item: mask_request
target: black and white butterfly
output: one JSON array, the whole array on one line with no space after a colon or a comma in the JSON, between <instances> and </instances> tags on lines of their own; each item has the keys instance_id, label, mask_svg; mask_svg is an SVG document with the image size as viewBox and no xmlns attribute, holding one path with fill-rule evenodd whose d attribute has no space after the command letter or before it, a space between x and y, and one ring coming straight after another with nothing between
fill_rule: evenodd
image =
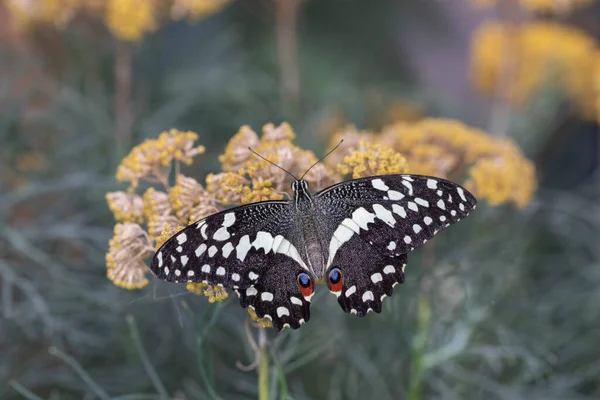
<instances>
[{"instance_id":1,"label":"black and white butterfly","mask_svg":"<svg viewBox=\"0 0 600 400\"><path fill-rule=\"evenodd\" d=\"M423 244L444 228L465 218L476 206L476 197L460 186L445 179L416 175L383 175L344 181L314 194L310 192L306 180L292 181L293 200L265 201L237 207L214 214L187 227L170 238L155 254L151 268L158 278L172 282L201 282L235 289L243 308L252 306L258 317L271 319L277 331L286 327L297 328L311 318L309 308L316 281L325 281L345 312L363 316L369 311L381 312L382 300L391 294L395 285L403 282L408 253Z\"/></svg>"}]
</instances>

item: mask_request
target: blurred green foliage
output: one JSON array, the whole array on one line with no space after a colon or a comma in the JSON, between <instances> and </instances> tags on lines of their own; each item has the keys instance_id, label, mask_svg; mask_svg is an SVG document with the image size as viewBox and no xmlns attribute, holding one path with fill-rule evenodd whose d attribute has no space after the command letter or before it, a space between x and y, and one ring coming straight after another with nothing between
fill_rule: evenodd
<instances>
[{"instance_id":1,"label":"blurred green foliage","mask_svg":"<svg viewBox=\"0 0 600 400\"><path fill-rule=\"evenodd\" d=\"M244 330L245 313L233 298L214 306L182 287L153 280L148 288L130 292L118 288L105 278L104 256L114 223L103 194L118 187L113 176L116 166L131 146L170 127L197 131L208 152L187 175L200 176L218 169L217 155L240 125L262 126L266 122L290 121L299 135L297 143L320 153L328 139L318 128L339 109L351 123L368 128L376 111L368 100L373 90L387 99L416 99L435 113L448 107L423 91L397 43L395 24L410 15L442 36L450 29L432 3L387 0L368 7L357 1L339 0L327 2L307 1L299 20L301 100L297 107L281 102L272 10L269 2L238 2L221 13L196 24L170 24L133 47L132 137L126 144L114 138L114 47L76 26L59 33L44 31L32 36L28 52L6 45L1 49L0 112L0 399L238 399L257 398L257 373L241 371L235 362L250 364L255 357ZM434 272L423 269L423 249L411 254L406 283L387 299L382 314L360 319L343 313L323 286L317 289L310 323L298 331L268 332L271 367L269 381L271 398L310 399L406 398L589 399L600 397L600 324L600 294L598 177L591 171L598 161L597 143L593 146L595 128L572 118L556 93L543 93L529 108L514 116L511 133L542 168L542 186L533 204L525 210L480 206L471 218L436 240ZM417 334L419 284L425 275L432 279L429 327L424 337ZM33 154L41 168L24 168L18 163L23 154ZM462 118L470 120L469 105L464 105ZM589 151L587 166L575 167ZM561 173L559 183L553 179L552 170ZM557 118L556 109L569 115Z\"/></svg>"}]
</instances>

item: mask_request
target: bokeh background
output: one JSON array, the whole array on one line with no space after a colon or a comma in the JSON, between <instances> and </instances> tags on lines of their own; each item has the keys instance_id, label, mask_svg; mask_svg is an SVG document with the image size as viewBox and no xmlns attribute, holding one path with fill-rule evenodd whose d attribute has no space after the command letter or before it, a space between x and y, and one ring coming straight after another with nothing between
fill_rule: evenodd
<instances>
[{"instance_id":1,"label":"bokeh background","mask_svg":"<svg viewBox=\"0 0 600 400\"><path fill-rule=\"evenodd\" d=\"M8 399L268 399L595 399L600 397L600 292L599 235L600 3L592 0L328 0L0 0L0 399ZM471 186L481 204L471 216L410 256L406 282L384 303L383 312L360 319L343 313L324 286L318 287L309 323L296 331L261 330L268 368L260 383L257 371L239 367L255 362L254 338L258 334L234 296L216 304L187 291L183 285L165 284L146 274L141 289L128 290L107 279L107 255L116 222L105 193L128 190L115 176L118 165L134 146L171 128L196 132L206 151L182 170L199 182L225 169L218 157L241 126L248 125L260 133L263 124L287 121L296 132L295 144L320 156L342 136L355 147L360 139L383 144L406 157L409 172L438 171ZM344 153L325 165L340 180ZM475 138L486 150L473 152ZM448 163L465 168L448 170Z\"/></svg>"}]
</instances>

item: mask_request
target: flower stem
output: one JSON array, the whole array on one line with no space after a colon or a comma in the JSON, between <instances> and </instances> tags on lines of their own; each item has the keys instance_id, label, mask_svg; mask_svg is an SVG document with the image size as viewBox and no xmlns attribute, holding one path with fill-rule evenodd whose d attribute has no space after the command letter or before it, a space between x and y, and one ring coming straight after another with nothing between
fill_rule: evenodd
<instances>
[{"instance_id":1,"label":"flower stem","mask_svg":"<svg viewBox=\"0 0 600 400\"><path fill-rule=\"evenodd\" d=\"M275 9L277 48L280 76L281 93L285 104L289 105L294 107L298 105L299 99L300 83L298 65L298 53L296 24L300 0L275 0Z\"/></svg>"},{"instance_id":2,"label":"flower stem","mask_svg":"<svg viewBox=\"0 0 600 400\"><path fill-rule=\"evenodd\" d=\"M120 150L129 146L131 141L132 114L131 103L132 67L132 52L131 45L127 43L118 41L117 45L115 59L115 97L114 104L115 108L114 121L115 136Z\"/></svg>"},{"instance_id":3,"label":"flower stem","mask_svg":"<svg viewBox=\"0 0 600 400\"><path fill-rule=\"evenodd\" d=\"M259 328L259 344L260 352L259 375L258 379L259 393L259 400L269 400L269 384L268 380L269 370L268 352L267 345L266 332L265 328Z\"/></svg>"},{"instance_id":4,"label":"flower stem","mask_svg":"<svg viewBox=\"0 0 600 400\"><path fill-rule=\"evenodd\" d=\"M411 367L409 383L409 394L408 399L413 400L421 400L423 397L422 380L425 370L425 366L424 362L428 335L431 322L431 293L434 281L432 270L435 263L435 241L431 241L423 250L423 261L422 263L425 274L421 282L417 307L416 326L411 348Z\"/></svg>"}]
</instances>

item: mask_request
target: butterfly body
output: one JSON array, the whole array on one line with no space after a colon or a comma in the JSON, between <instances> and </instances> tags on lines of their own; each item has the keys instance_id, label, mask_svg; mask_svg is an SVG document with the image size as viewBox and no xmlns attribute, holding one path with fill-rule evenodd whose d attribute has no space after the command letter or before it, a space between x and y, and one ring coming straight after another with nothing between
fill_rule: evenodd
<instances>
[{"instance_id":1,"label":"butterfly body","mask_svg":"<svg viewBox=\"0 0 600 400\"><path fill-rule=\"evenodd\" d=\"M372 310L380 313L383 299L392 294L392 288L403 281L408 252L421 245L447 226L467 216L477 203L474 196L458 185L444 179L415 175L387 175L351 180L334 185L316 194L311 193L305 180L292 181L293 199L253 203L217 213L191 225L176 234L157 251L150 268L159 278L173 282L200 282L232 288L238 294L242 307L252 307L260 318L270 318L278 331L286 326L297 328L310 318L310 303L316 282L324 280L345 312L363 316Z\"/></svg>"}]
</instances>

